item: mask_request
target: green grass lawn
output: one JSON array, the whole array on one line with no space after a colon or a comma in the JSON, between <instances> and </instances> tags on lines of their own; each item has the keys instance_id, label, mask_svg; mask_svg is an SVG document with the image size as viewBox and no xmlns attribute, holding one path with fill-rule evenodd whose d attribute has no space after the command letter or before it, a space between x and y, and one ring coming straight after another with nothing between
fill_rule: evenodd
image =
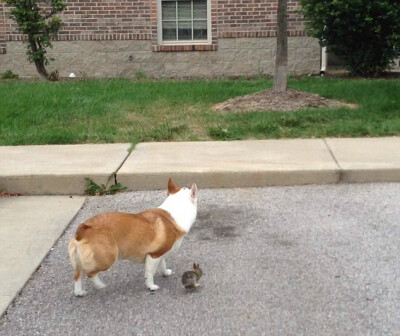
<instances>
[{"instance_id":1,"label":"green grass lawn","mask_svg":"<svg viewBox=\"0 0 400 336\"><path fill-rule=\"evenodd\" d=\"M400 134L400 79L351 79L307 77L289 80L289 87L317 93L325 97L358 104L357 109L341 108L315 108L292 112L272 112L218 113L211 110L211 105L236 96L254 92L271 87L271 80L267 78L175 81L132 81L124 79L52 82L36 81L0 81L0 145L95 143L154 141L251 139L295 137L335 137L384 136Z\"/></svg>"}]
</instances>

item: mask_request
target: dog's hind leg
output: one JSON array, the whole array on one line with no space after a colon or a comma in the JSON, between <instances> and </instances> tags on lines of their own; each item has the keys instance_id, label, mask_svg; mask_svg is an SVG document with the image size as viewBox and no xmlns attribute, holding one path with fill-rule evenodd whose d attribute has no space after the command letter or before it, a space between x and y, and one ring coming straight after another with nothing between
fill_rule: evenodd
<instances>
[{"instance_id":1,"label":"dog's hind leg","mask_svg":"<svg viewBox=\"0 0 400 336\"><path fill-rule=\"evenodd\" d=\"M164 277L169 276L173 273L171 269L167 269L165 257L161 257L161 260L159 264L158 269Z\"/></svg>"},{"instance_id":2,"label":"dog's hind leg","mask_svg":"<svg viewBox=\"0 0 400 336\"><path fill-rule=\"evenodd\" d=\"M70 257L71 264L73 268L74 274L74 292L75 296L82 296L86 295L87 291L83 290L82 281L82 273L79 261L79 257L77 253L77 245L75 239L72 239L69 244L68 248L68 252Z\"/></svg>"},{"instance_id":3,"label":"dog's hind leg","mask_svg":"<svg viewBox=\"0 0 400 336\"><path fill-rule=\"evenodd\" d=\"M145 280L146 286L149 290L154 291L159 289L159 287L158 286L154 284L154 276L157 270L159 264L162 258L162 257L157 258L153 258L149 255L146 255L145 262Z\"/></svg>"},{"instance_id":4,"label":"dog's hind leg","mask_svg":"<svg viewBox=\"0 0 400 336\"><path fill-rule=\"evenodd\" d=\"M80 260L81 268L97 289L101 289L107 287L99 277L99 272L106 270L114 264L118 257L118 248L116 243L113 237L109 235L98 235L97 237L99 241L103 241L101 245L91 244L79 244L78 249Z\"/></svg>"},{"instance_id":5,"label":"dog's hind leg","mask_svg":"<svg viewBox=\"0 0 400 336\"><path fill-rule=\"evenodd\" d=\"M74 292L75 296L84 296L88 293L83 289L82 282L82 278L80 273L78 270L78 277L76 277L74 276L75 283L74 281Z\"/></svg>"},{"instance_id":6,"label":"dog's hind leg","mask_svg":"<svg viewBox=\"0 0 400 336\"><path fill-rule=\"evenodd\" d=\"M107 285L102 282L98 275L99 274L94 274L96 275L91 275L93 276L88 275L89 278L97 289L101 289L106 287Z\"/></svg>"}]
</instances>

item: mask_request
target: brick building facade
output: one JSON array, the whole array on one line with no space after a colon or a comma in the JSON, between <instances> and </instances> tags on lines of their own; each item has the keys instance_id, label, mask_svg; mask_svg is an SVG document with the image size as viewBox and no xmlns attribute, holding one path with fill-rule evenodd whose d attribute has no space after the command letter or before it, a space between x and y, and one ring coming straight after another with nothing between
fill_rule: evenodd
<instances>
[{"instance_id":1,"label":"brick building facade","mask_svg":"<svg viewBox=\"0 0 400 336\"><path fill-rule=\"evenodd\" d=\"M49 70L58 69L62 77L72 72L79 76L100 77L133 77L139 73L153 78L177 77L248 76L262 74L272 74L274 70L276 38L276 22L277 0L106 0L102 1L66 0L67 6L61 16L63 24L52 49L48 54L56 60L50 64ZM289 72L295 74L318 73L320 64L320 50L317 40L307 37L303 29L303 21L296 11L299 5L297 0L288 0L289 66ZM0 4L0 72L10 69L21 76L37 76L34 66L26 61L25 48L22 42L24 36L19 34L13 21L7 17L8 9L4 4Z\"/></svg>"}]
</instances>

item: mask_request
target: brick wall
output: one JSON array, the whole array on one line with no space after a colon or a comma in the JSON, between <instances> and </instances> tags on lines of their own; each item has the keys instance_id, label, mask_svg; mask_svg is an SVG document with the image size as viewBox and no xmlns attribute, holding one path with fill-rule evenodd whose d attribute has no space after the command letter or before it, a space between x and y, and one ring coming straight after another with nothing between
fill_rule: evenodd
<instances>
[{"instance_id":1,"label":"brick wall","mask_svg":"<svg viewBox=\"0 0 400 336\"><path fill-rule=\"evenodd\" d=\"M277 0L211 0L211 44L175 45L157 45L157 0L66 0L67 6L61 16L63 25L48 55L56 60L50 63L49 71L58 69L61 77L66 77L73 72L79 77L135 77L138 72L153 78L237 76L248 76L273 73L275 64L274 60L276 47L276 24ZM302 28L302 19L296 12L299 0L288 0L289 60L289 73L294 74L315 73L319 71L320 48L317 40L306 36ZM0 49L7 47L7 53L0 56L0 72L9 69L23 77L32 77L37 76L36 68L26 60L26 47L21 42L25 37L19 34L14 23L6 15L9 9L0 3ZM5 42L1 41L2 28Z\"/></svg>"},{"instance_id":2,"label":"brick wall","mask_svg":"<svg viewBox=\"0 0 400 336\"><path fill-rule=\"evenodd\" d=\"M72 40L156 40L157 30L157 19L156 6L157 0L100 0L96 1L74 0L66 0L67 6L61 16L63 23L58 39L63 41ZM212 31L214 44L217 38L242 37L260 37L275 36L276 22L277 0L211 0L212 14ZM290 36L304 36L301 17L294 12L298 6L298 0L288 0L288 30ZM17 32L16 27L10 19L5 18L6 41L20 41L23 37ZM9 11L5 6L5 12Z\"/></svg>"},{"instance_id":3,"label":"brick wall","mask_svg":"<svg viewBox=\"0 0 400 336\"><path fill-rule=\"evenodd\" d=\"M63 22L58 38L60 40L117 40L140 39L151 39L150 1L120 0L121 1L109 0L93 1L71 0L66 0L67 6L60 16ZM22 40L22 36L18 32L14 23L10 19L6 19L7 40L12 41ZM5 8L6 12L9 9Z\"/></svg>"},{"instance_id":4,"label":"brick wall","mask_svg":"<svg viewBox=\"0 0 400 336\"><path fill-rule=\"evenodd\" d=\"M6 46L5 37L6 39L5 32L5 17L3 8L3 4L0 4L0 54L4 54L6 51Z\"/></svg>"},{"instance_id":5,"label":"brick wall","mask_svg":"<svg viewBox=\"0 0 400 336\"><path fill-rule=\"evenodd\" d=\"M110 39L149 39L151 28L151 6L150 1L143 0L141 1L123 0L117 1L113 0L95 1L76 1L71 0L67 1L68 6L62 15L62 19L65 23L60 32L60 37L71 35L98 35L111 34Z\"/></svg>"},{"instance_id":6,"label":"brick wall","mask_svg":"<svg viewBox=\"0 0 400 336\"><path fill-rule=\"evenodd\" d=\"M277 1L271 0L266 0L262 1L256 0L219 0L217 4L218 12L218 36L227 38L230 37L267 37L276 35L277 13ZM299 6L298 0L288 0L288 32L290 36L300 36L304 35L302 23L302 18L296 12Z\"/></svg>"}]
</instances>

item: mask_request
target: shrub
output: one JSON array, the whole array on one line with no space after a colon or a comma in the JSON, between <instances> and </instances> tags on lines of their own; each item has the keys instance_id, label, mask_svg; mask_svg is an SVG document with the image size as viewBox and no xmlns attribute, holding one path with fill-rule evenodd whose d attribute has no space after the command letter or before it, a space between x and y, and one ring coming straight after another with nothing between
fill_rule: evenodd
<instances>
[{"instance_id":1,"label":"shrub","mask_svg":"<svg viewBox=\"0 0 400 336\"><path fill-rule=\"evenodd\" d=\"M375 76L387 69L400 54L400 6L398 0L300 0L303 14L307 20L306 27L310 34L320 40L321 44L341 58L346 62L351 73L357 75Z\"/></svg>"},{"instance_id":2,"label":"shrub","mask_svg":"<svg viewBox=\"0 0 400 336\"><path fill-rule=\"evenodd\" d=\"M27 36L27 48L28 60L34 63L39 74L46 78L49 77L46 68L50 60L46 55L46 48L52 47L51 38L56 36L61 26L61 21L57 15L58 13L62 12L66 5L63 0L1 0L11 7L9 16L17 23L19 31Z\"/></svg>"},{"instance_id":3,"label":"shrub","mask_svg":"<svg viewBox=\"0 0 400 336\"><path fill-rule=\"evenodd\" d=\"M13 73L11 70L6 70L6 71L0 74L0 78L3 79L17 79L19 78L18 74Z\"/></svg>"}]
</instances>

